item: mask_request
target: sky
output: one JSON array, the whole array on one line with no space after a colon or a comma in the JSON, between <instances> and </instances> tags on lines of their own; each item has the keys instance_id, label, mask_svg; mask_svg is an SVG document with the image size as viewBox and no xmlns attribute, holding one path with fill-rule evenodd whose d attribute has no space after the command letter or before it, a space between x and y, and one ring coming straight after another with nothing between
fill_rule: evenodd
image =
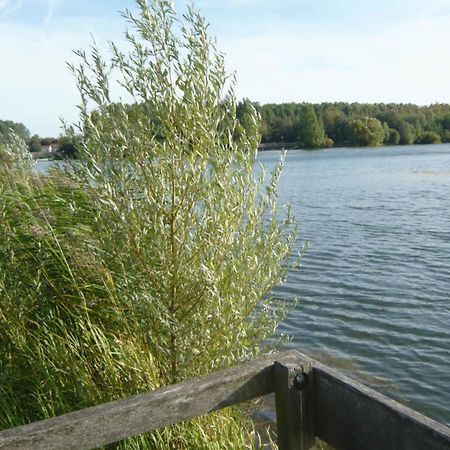
<instances>
[{"instance_id":1,"label":"sky","mask_svg":"<svg viewBox=\"0 0 450 450\"><path fill-rule=\"evenodd\" d=\"M217 39L219 49L225 52L228 71L237 73L237 96L262 103L344 101L353 102L397 102L421 104L450 103L450 0L197 0L196 4L210 24L210 31ZM61 131L61 117L69 123L76 122L79 99L74 79L67 67L67 62L77 62L73 49L86 49L94 39L106 54L109 39L120 44L126 25L118 11L135 8L134 0L0 0L0 120L12 120L24 123L32 133L42 136L58 136ZM175 0L176 10L183 11L186 3L182 0Z\"/></svg>"}]
</instances>

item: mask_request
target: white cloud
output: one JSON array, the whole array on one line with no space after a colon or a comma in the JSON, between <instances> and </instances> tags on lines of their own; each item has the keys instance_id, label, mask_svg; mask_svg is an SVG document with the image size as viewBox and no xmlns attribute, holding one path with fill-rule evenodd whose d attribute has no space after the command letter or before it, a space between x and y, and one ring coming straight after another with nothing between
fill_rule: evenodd
<instances>
[{"instance_id":1,"label":"white cloud","mask_svg":"<svg viewBox=\"0 0 450 450\"><path fill-rule=\"evenodd\" d=\"M42 27L46 27L50 22L53 16L55 4L56 0L48 0L48 4L47 11L46 15L42 24Z\"/></svg>"}]
</instances>

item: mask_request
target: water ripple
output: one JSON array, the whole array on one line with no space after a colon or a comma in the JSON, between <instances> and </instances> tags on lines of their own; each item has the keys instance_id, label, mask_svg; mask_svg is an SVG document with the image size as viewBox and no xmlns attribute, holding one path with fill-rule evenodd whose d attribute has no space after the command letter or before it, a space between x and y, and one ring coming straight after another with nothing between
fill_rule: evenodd
<instances>
[{"instance_id":1,"label":"water ripple","mask_svg":"<svg viewBox=\"0 0 450 450\"><path fill-rule=\"evenodd\" d=\"M315 355L329 355L334 364L347 363L345 371L402 402L443 423L450 424L450 177L433 175L448 171L450 167L450 145L440 145L432 149L411 147L367 150L347 149L309 153L298 151L289 151L281 183L281 201L292 205L294 214L300 222L301 238L296 246L299 251L304 239L309 241L310 249L304 259L301 271L290 274L285 285L275 290L274 295L288 299L299 297L301 301L280 327L280 332L291 334L292 340L288 345ZM277 152L265 152L260 155L260 161L269 166L275 163Z\"/></svg>"}]
</instances>

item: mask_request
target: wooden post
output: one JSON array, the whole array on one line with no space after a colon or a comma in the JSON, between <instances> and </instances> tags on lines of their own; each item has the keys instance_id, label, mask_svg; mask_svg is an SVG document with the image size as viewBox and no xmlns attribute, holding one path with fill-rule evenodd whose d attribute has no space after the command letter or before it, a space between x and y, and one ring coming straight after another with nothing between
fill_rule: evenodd
<instances>
[{"instance_id":1,"label":"wooden post","mask_svg":"<svg viewBox=\"0 0 450 450\"><path fill-rule=\"evenodd\" d=\"M276 404L278 446L279 450L307 450L314 447L315 441L313 407L313 397L312 384L313 380L311 368L306 366L298 369L284 365L276 361L274 365L275 398Z\"/></svg>"}]
</instances>

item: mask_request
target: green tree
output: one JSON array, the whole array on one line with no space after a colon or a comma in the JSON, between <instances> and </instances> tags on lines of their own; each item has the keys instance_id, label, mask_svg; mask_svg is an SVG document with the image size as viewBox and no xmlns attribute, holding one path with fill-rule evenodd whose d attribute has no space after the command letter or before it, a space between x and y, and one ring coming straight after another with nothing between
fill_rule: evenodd
<instances>
[{"instance_id":1,"label":"green tree","mask_svg":"<svg viewBox=\"0 0 450 450\"><path fill-rule=\"evenodd\" d=\"M347 120L345 115L337 106L333 105L327 105L323 110L322 115L322 119L324 127L326 134L334 140L341 142L342 140L340 135L339 137L339 129Z\"/></svg>"},{"instance_id":2,"label":"green tree","mask_svg":"<svg viewBox=\"0 0 450 450\"><path fill-rule=\"evenodd\" d=\"M0 120L0 143L6 144L11 143L13 139L10 139L10 136L13 134L17 137L27 142L30 138L30 133L24 124L8 120L4 121Z\"/></svg>"},{"instance_id":3,"label":"green tree","mask_svg":"<svg viewBox=\"0 0 450 450\"><path fill-rule=\"evenodd\" d=\"M397 134L389 130L396 130L400 135L400 144L412 144L417 136L421 135L425 131L430 131L440 135L442 141L448 141L450 134L450 105L444 104L436 104L428 106L419 106L411 104L366 104L338 102L334 103L325 103L312 105L314 110L322 120L326 136L333 140L334 146L361 145L354 141L353 131L349 126L350 120L364 120L368 118L378 119L382 124L385 136L383 143L391 145L397 141ZM296 132L304 104L286 103L288 104L274 104L264 105L258 108L262 118L263 142L285 142L296 139Z\"/></svg>"},{"instance_id":4,"label":"green tree","mask_svg":"<svg viewBox=\"0 0 450 450\"><path fill-rule=\"evenodd\" d=\"M398 132L399 130L400 138L400 144L405 145L409 145L413 144L415 139L416 135L414 127L410 124L404 121L402 121L399 125Z\"/></svg>"},{"instance_id":5,"label":"green tree","mask_svg":"<svg viewBox=\"0 0 450 450\"><path fill-rule=\"evenodd\" d=\"M58 159L78 159L78 149L81 145L82 140L82 136L78 135L72 135L71 137L67 136L63 136L57 141L60 145L57 152L56 157Z\"/></svg>"},{"instance_id":6,"label":"green tree","mask_svg":"<svg viewBox=\"0 0 450 450\"><path fill-rule=\"evenodd\" d=\"M207 36L205 20L190 8L179 38L176 31L177 18L168 1L155 2L152 11L141 1L141 17L126 15L144 40L145 47L132 35L127 36L132 51L126 55L113 45L115 70L122 75L122 84L133 98L146 102L147 107L131 124L128 107L112 102L104 64L95 49L91 60L79 53L83 60L83 70L74 68L83 100L81 107L83 142L79 149L81 162L76 173L95 182L102 203L100 220L112 236L127 236L131 231L135 238L132 248L123 248L128 239L116 239L118 257L134 254L134 268L147 267L151 260L153 274L145 283L146 289L158 302L158 308L145 311L155 335L152 353L158 361L164 383L170 382L216 368L218 360L228 364L254 353L268 329L261 324L267 320L266 312L258 307L260 300L281 278L283 260L288 256L291 237L287 232L288 221L278 225L275 216L275 196L272 187L266 197L260 197L261 183L254 180L253 163L260 139L258 117L253 107L247 103L245 116L246 130L242 139L234 141L235 130L239 124L233 90L223 95L227 79L223 59ZM98 117L93 122L88 101L97 103ZM212 328L207 332L203 329L206 317ZM129 200L140 194L135 209ZM92 73L92 80L85 75L89 68ZM226 331L238 327L239 333ZM111 185L121 187L111 191Z\"/></svg>"},{"instance_id":7,"label":"green tree","mask_svg":"<svg viewBox=\"0 0 450 450\"><path fill-rule=\"evenodd\" d=\"M49 146L52 142L53 138L49 137L45 137L47 138L42 138L40 142L42 146Z\"/></svg>"},{"instance_id":8,"label":"green tree","mask_svg":"<svg viewBox=\"0 0 450 450\"><path fill-rule=\"evenodd\" d=\"M41 141L38 135L33 135L30 140L28 144L28 145L30 152L39 152L42 150Z\"/></svg>"},{"instance_id":9,"label":"green tree","mask_svg":"<svg viewBox=\"0 0 450 450\"><path fill-rule=\"evenodd\" d=\"M2 164L3 165L6 161L8 157L7 156L6 149L4 144L0 144L0 164Z\"/></svg>"},{"instance_id":10,"label":"green tree","mask_svg":"<svg viewBox=\"0 0 450 450\"><path fill-rule=\"evenodd\" d=\"M236 115L237 121L235 134L238 138L245 134L254 132L253 127L254 127L255 113L255 109L250 100L244 99L243 101L238 103L236 109Z\"/></svg>"},{"instance_id":11,"label":"green tree","mask_svg":"<svg viewBox=\"0 0 450 450\"><path fill-rule=\"evenodd\" d=\"M420 135L416 138L415 143L418 144L436 144L441 143L441 139L439 135L439 134L436 133L431 131L425 131Z\"/></svg>"},{"instance_id":12,"label":"green tree","mask_svg":"<svg viewBox=\"0 0 450 450\"><path fill-rule=\"evenodd\" d=\"M441 134L441 141L445 143L449 143L450 141L450 130L444 130Z\"/></svg>"},{"instance_id":13,"label":"green tree","mask_svg":"<svg viewBox=\"0 0 450 450\"><path fill-rule=\"evenodd\" d=\"M300 117L296 126L296 139L301 147L306 148L317 148L323 145L325 138L325 134L323 125L321 121L317 116L312 105L310 104L305 104L302 108Z\"/></svg>"},{"instance_id":14,"label":"green tree","mask_svg":"<svg viewBox=\"0 0 450 450\"><path fill-rule=\"evenodd\" d=\"M12 130L10 130L7 144L0 144L0 158L3 162L0 173L0 181L2 181L1 175L6 173L8 178L12 177L14 180L14 176L17 175L21 178L22 174L27 174L31 172L34 167L34 163L28 147L23 139Z\"/></svg>"},{"instance_id":15,"label":"green tree","mask_svg":"<svg viewBox=\"0 0 450 450\"><path fill-rule=\"evenodd\" d=\"M356 119L350 120L348 126L350 130L352 137L352 143L362 146L377 146L382 144L385 136L383 126L381 122L377 119L373 118L364 118L362 119Z\"/></svg>"},{"instance_id":16,"label":"green tree","mask_svg":"<svg viewBox=\"0 0 450 450\"><path fill-rule=\"evenodd\" d=\"M399 144L400 140L400 134L396 129L390 128L388 129L388 133L385 139L385 143L389 145L395 145Z\"/></svg>"},{"instance_id":17,"label":"green tree","mask_svg":"<svg viewBox=\"0 0 450 450\"><path fill-rule=\"evenodd\" d=\"M439 120L443 128L446 129L450 130L450 113L445 111L443 115L442 113L440 116L440 120Z\"/></svg>"}]
</instances>

